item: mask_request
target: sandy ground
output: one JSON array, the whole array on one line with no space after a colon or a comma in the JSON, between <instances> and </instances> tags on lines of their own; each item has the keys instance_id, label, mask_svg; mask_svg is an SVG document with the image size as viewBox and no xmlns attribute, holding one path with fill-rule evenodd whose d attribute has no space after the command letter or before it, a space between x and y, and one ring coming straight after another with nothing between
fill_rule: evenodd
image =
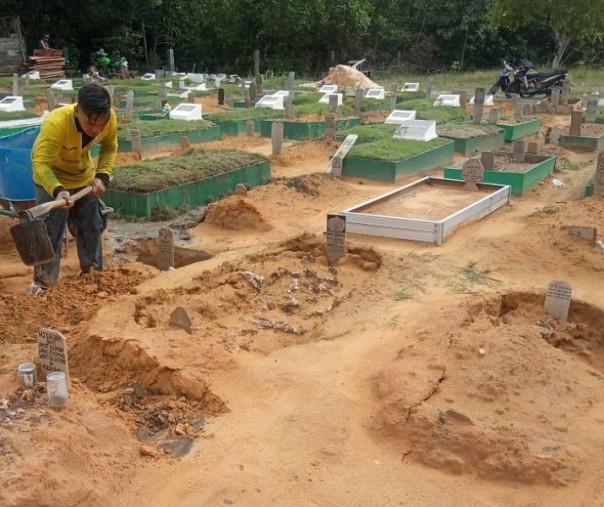
<instances>
[{"instance_id":1,"label":"sandy ground","mask_svg":"<svg viewBox=\"0 0 604 507\"><path fill-rule=\"evenodd\" d=\"M604 227L604 196L581 199L587 181L594 174L596 153L575 153L542 143L548 126L568 124L568 117L543 116L543 133L533 136L542 153L556 153L562 170L486 218L456 230L442 246L348 234L346 255L330 267L327 261L324 236L326 216L389 191L395 185L328 175L327 164L338 145L321 141L288 144L282 155L271 157L273 180L242 195L229 197L209 205L205 219L180 240L176 271L159 272L148 260L156 255L157 224L112 223L106 237L107 269L102 273L79 277L73 242L70 238L59 284L38 298L24 293L32 271L20 263L8 234L12 219L0 216L0 504L4 506L282 506L604 506L604 478L601 472L604 447L603 249L568 233L567 225ZM43 387L23 392L15 375L16 364L36 359L35 336L42 326L61 331L68 341L72 388L68 408L57 412L47 408ZM549 281L564 280L573 286L573 300L567 322L549 318L542 305ZM270 154L270 140L242 137L203 146L234 146ZM183 306L193 322L190 331L171 325L172 311Z\"/></svg>"}]
</instances>

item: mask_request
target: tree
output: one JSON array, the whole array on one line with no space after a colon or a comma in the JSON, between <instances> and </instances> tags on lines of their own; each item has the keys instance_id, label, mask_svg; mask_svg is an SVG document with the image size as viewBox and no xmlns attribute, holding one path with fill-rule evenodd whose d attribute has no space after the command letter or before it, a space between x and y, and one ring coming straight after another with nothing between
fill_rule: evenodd
<instances>
[{"instance_id":1,"label":"tree","mask_svg":"<svg viewBox=\"0 0 604 507\"><path fill-rule=\"evenodd\" d=\"M555 44L552 66L557 69L562 62L567 51L573 42L597 42L602 40L604 33L604 0L534 0L530 2L523 0L496 0L491 13L494 20L500 25L516 30L528 27L535 23L540 23L546 20L553 33Z\"/></svg>"}]
</instances>

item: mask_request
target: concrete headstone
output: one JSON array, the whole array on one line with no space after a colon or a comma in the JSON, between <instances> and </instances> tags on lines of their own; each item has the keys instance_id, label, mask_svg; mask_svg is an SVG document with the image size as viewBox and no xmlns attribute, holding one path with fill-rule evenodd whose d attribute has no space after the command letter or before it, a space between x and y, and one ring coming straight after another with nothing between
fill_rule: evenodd
<instances>
[{"instance_id":1,"label":"concrete headstone","mask_svg":"<svg viewBox=\"0 0 604 507\"><path fill-rule=\"evenodd\" d=\"M53 372L64 372L69 383L69 372L66 341L64 336L58 331L46 328L39 329L37 338L38 346L38 355L41 366L43 379L45 379L47 374Z\"/></svg>"},{"instance_id":2,"label":"concrete headstone","mask_svg":"<svg viewBox=\"0 0 604 507\"><path fill-rule=\"evenodd\" d=\"M254 137L255 133L254 121L252 120L248 120L246 124L246 136L249 137Z\"/></svg>"},{"instance_id":3,"label":"concrete headstone","mask_svg":"<svg viewBox=\"0 0 604 507\"><path fill-rule=\"evenodd\" d=\"M559 144L561 132L560 127L553 127L551 131L550 138L550 144L557 146Z\"/></svg>"},{"instance_id":4,"label":"concrete headstone","mask_svg":"<svg viewBox=\"0 0 604 507\"><path fill-rule=\"evenodd\" d=\"M391 83L390 98L390 111L396 110L396 106L397 94L398 87L397 83Z\"/></svg>"},{"instance_id":5,"label":"concrete headstone","mask_svg":"<svg viewBox=\"0 0 604 507\"><path fill-rule=\"evenodd\" d=\"M598 155L594 185L594 195L604 195L604 152L598 153Z\"/></svg>"},{"instance_id":6,"label":"concrete headstone","mask_svg":"<svg viewBox=\"0 0 604 507\"><path fill-rule=\"evenodd\" d=\"M481 162L483 166L485 171L490 171L494 169L494 156L493 152L482 152L481 155Z\"/></svg>"},{"instance_id":7,"label":"concrete headstone","mask_svg":"<svg viewBox=\"0 0 604 507\"><path fill-rule=\"evenodd\" d=\"M481 181L484 175L484 167L481 161L477 159L469 159L463 164L462 169L462 175L465 182L465 188L471 190L477 190L477 183Z\"/></svg>"},{"instance_id":8,"label":"concrete headstone","mask_svg":"<svg viewBox=\"0 0 604 507\"><path fill-rule=\"evenodd\" d=\"M130 131L131 137L131 141L132 151L140 154L142 151L141 135L139 130L137 129L133 129Z\"/></svg>"},{"instance_id":9,"label":"concrete headstone","mask_svg":"<svg viewBox=\"0 0 604 507\"><path fill-rule=\"evenodd\" d=\"M192 334L193 327L193 323L191 318L186 309L181 306L177 306L170 315L170 325L184 329L187 333Z\"/></svg>"},{"instance_id":10,"label":"concrete headstone","mask_svg":"<svg viewBox=\"0 0 604 507\"><path fill-rule=\"evenodd\" d=\"M499 113L499 109L498 108L494 108L490 110L489 115L488 123L492 125L496 124L498 120Z\"/></svg>"},{"instance_id":11,"label":"concrete headstone","mask_svg":"<svg viewBox=\"0 0 604 507\"><path fill-rule=\"evenodd\" d=\"M355 92L355 103L354 112L355 116L360 116L361 114L362 103L364 96L364 90L361 88L357 88Z\"/></svg>"},{"instance_id":12,"label":"concrete headstone","mask_svg":"<svg viewBox=\"0 0 604 507\"><path fill-rule=\"evenodd\" d=\"M572 288L567 282L555 280L549 283L545 301L545 309L552 318L563 320L567 320L571 302Z\"/></svg>"},{"instance_id":13,"label":"concrete headstone","mask_svg":"<svg viewBox=\"0 0 604 507\"><path fill-rule=\"evenodd\" d=\"M174 267L174 239L172 230L166 227L163 227L159 230L158 267L161 271L166 271Z\"/></svg>"},{"instance_id":14,"label":"concrete headstone","mask_svg":"<svg viewBox=\"0 0 604 507\"><path fill-rule=\"evenodd\" d=\"M582 111L571 111L571 121L569 131L570 136L581 136L582 117L583 115Z\"/></svg>"},{"instance_id":15,"label":"concrete headstone","mask_svg":"<svg viewBox=\"0 0 604 507\"><path fill-rule=\"evenodd\" d=\"M326 238L327 240L326 251L329 264L332 264L342 257L346 254L346 217L341 215L331 214L327 214L327 229Z\"/></svg>"},{"instance_id":16,"label":"concrete headstone","mask_svg":"<svg viewBox=\"0 0 604 507\"><path fill-rule=\"evenodd\" d=\"M284 126L283 122L273 122L271 128L272 153L273 154L280 154L282 151L284 131Z\"/></svg>"},{"instance_id":17,"label":"concrete headstone","mask_svg":"<svg viewBox=\"0 0 604 507\"><path fill-rule=\"evenodd\" d=\"M538 143L534 142L528 142L526 152L530 154L537 154L538 152Z\"/></svg>"},{"instance_id":18,"label":"concrete headstone","mask_svg":"<svg viewBox=\"0 0 604 507\"><path fill-rule=\"evenodd\" d=\"M134 94L133 90L129 90L126 95L126 115L131 116L133 112L134 108Z\"/></svg>"},{"instance_id":19,"label":"concrete headstone","mask_svg":"<svg viewBox=\"0 0 604 507\"><path fill-rule=\"evenodd\" d=\"M560 94L561 96L560 89L555 88L557 89L552 89L550 100L552 105L556 107L560 104Z\"/></svg>"},{"instance_id":20,"label":"concrete headstone","mask_svg":"<svg viewBox=\"0 0 604 507\"><path fill-rule=\"evenodd\" d=\"M262 74L258 73L255 76L256 88L256 92L259 96L263 94L263 78Z\"/></svg>"},{"instance_id":21,"label":"concrete headstone","mask_svg":"<svg viewBox=\"0 0 604 507\"><path fill-rule=\"evenodd\" d=\"M254 75L256 75L260 73L260 50L254 50Z\"/></svg>"},{"instance_id":22,"label":"concrete headstone","mask_svg":"<svg viewBox=\"0 0 604 507\"><path fill-rule=\"evenodd\" d=\"M514 162L520 164L524 163L525 159L525 140L516 140L513 145L513 156Z\"/></svg>"},{"instance_id":23,"label":"concrete headstone","mask_svg":"<svg viewBox=\"0 0 604 507\"><path fill-rule=\"evenodd\" d=\"M224 105L225 99L225 90L222 88L220 88L219 87L217 96L218 100L218 105Z\"/></svg>"},{"instance_id":24,"label":"concrete headstone","mask_svg":"<svg viewBox=\"0 0 604 507\"><path fill-rule=\"evenodd\" d=\"M13 74L12 78L12 96L19 96L19 84L18 80L19 78L18 74Z\"/></svg>"},{"instance_id":25,"label":"concrete headstone","mask_svg":"<svg viewBox=\"0 0 604 507\"><path fill-rule=\"evenodd\" d=\"M358 138L358 134L349 134L342 143L336 152L332 159L330 163L331 170L331 174L336 176L340 176L342 172L343 159L350 150Z\"/></svg>"},{"instance_id":26,"label":"concrete headstone","mask_svg":"<svg viewBox=\"0 0 604 507\"><path fill-rule=\"evenodd\" d=\"M327 140L334 140L336 132L336 115L333 113L329 113L326 115L325 138Z\"/></svg>"},{"instance_id":27,"label":"concrete headstone","mask_svg":"<svg viewBox=\"0 0 604 507\"><path fill-rule=\"evenodd\" d=\"M598 106L598 99L589 99L587 100L586 109L586 123L595 123L596 121L596 117Z\"/></svg>"},{"instance_id":28,"label":"concrete headstone","mask_svg":"<svg viewBox=\"0 0 604 507\"><path fill-rule=\"evenodd\" d=\"M429 77L427 81L426 90L426 98L431 98L433 83L433 78L431 77Z\"/></svg>"}]
</instances>

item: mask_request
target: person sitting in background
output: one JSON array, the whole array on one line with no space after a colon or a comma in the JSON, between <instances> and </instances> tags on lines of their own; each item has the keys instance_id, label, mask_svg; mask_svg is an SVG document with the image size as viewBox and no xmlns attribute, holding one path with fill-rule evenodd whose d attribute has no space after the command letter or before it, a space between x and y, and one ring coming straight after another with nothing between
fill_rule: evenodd
<instances>
[{"instance_id":1,"label":"person sitting in background","mask_svg":"<svg viewBox=\"0 0 604 507\"><path fill-rule=\"evenodd\" d=\"M170 117L171 109L171 107L167 100L163 100L162 105L162 111L165 117L168 118Z\"/></svg>"},{"instance_id":2,"label":"person sitting in background","mask_svg":"<svg viewBox=\"0 0 604 507\"><path fill-rule=\"evenodd\" d=\"M39 42L39 49L50 49L49 40L49 36L48 34L44 34Z\"/></svg>"}]
</instances>

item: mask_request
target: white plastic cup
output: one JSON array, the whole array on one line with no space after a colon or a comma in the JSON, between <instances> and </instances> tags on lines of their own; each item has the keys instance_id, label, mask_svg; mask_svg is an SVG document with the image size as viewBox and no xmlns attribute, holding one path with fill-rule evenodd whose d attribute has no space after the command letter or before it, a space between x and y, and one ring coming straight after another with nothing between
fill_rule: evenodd
<instances>
[{"instance_id":1,"label":"white plastic cup","mask_svg":"<svg viewBox=\"0 0 604 507\"><path fill-rule=\"evenodd\" d=\"M68 398L68 390L66 376L64 372L52 372L47 374L46 380L47 384L47 389L49 404L50 407L59 408L66 406Z\"/></svg>"},{"instance_id":2,"label":"white plastic cup","mask_svg":"<svg viewBox=\"0 0 604 507\"><path fill-rule=\"evenodd\" d=\"M33 363L23 363L18 365L18 374L21 379L22 383L24 387L33 387L37 382L37 366Z\"/></svg>"}]
</instances>

